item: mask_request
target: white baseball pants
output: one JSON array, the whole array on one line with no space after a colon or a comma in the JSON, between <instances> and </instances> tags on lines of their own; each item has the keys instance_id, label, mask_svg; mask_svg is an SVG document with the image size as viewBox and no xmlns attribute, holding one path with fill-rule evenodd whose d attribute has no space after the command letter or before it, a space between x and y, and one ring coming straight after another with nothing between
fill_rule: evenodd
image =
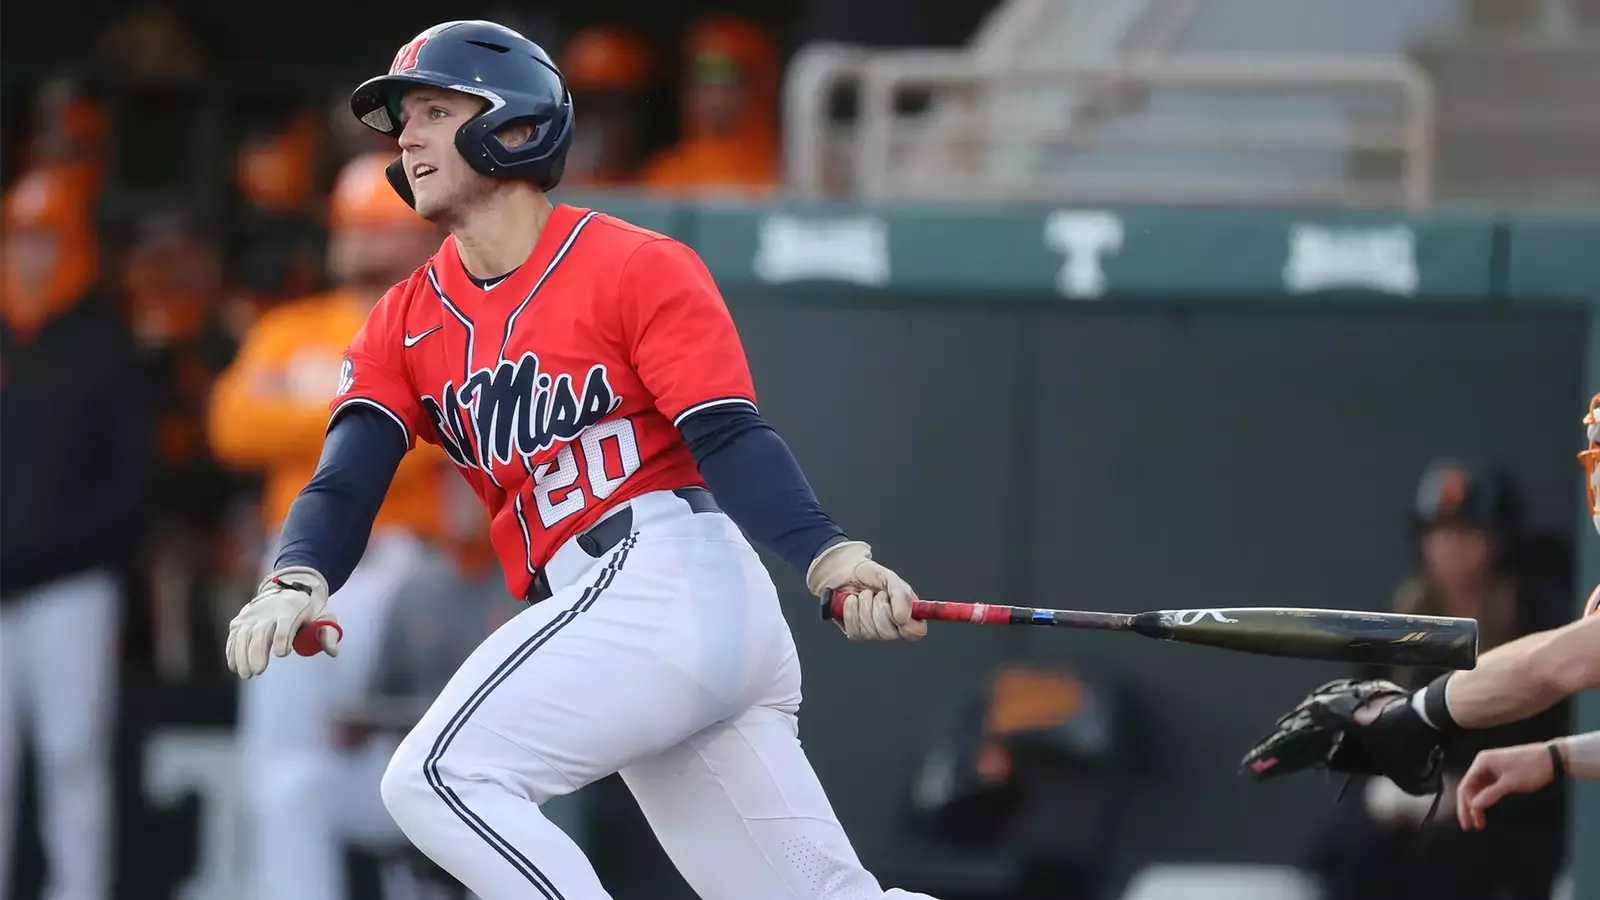
<instances>
[{"instance_id":1,"label":"white baseball pants","mask_svg":"<svg viewBox=\"0 0 1600 900\"><path fill-rule=\"evenodd\" d=\"M569 540L546 568L554 594L495 631L469 658L395 754L382 781L382 800L412 843L484 900L601 900L608 897L582 850L540 812L539 805L619 771L677 869L704 900L853 899L921 896L883 890L858 861L796 737L801 678L795 648L769 574L735 525L721 513L695 514L672 492L655 492L632 501L633 534L597 560Z\"/></svg>"},{"instance_id":2,"label":"white baseball pants","mask_svg":"<svg viewBox=\"0 0 1600 900\"><path fill-rule=\"evenodd\" d=\"M382 621L398 586L413 572L428 548L407 532L389 531L375 533L360 563L343 586L330 597L330 606L344 629L337 659L327 656L274 658L266 673L241 685L238 734L245 783L247 868L250 887L243 894L245 900L347 900L345 844L366 829L348 820L364 807L347 803L347 786L359 771L359 761L333 744L332 716L339 708L361 701L381 647Z\"/></svg>"},{"instance_id":3,"label":"white baseball pants","mask_svg":"<svg viewBox=\"0 0 1600 900\"><path fill-rule=\"evenodd\" d=\"M48 862L46 900L106 900L110 897L113 856L112 752L116 719L121 593L113 574L94 570L43 585L0 606L0 899L6 896L20 795L18 791L22 739L30 734L39 764L41 831Z\"/></svg>"}]
</instances>

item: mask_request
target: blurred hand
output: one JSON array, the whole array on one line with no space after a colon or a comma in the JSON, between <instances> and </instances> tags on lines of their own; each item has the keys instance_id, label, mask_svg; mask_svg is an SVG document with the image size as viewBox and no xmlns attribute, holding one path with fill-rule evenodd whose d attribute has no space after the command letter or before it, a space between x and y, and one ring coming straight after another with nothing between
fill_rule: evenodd
<instances>
[{"instance_id":1,"label":"blurred hand","mask_svg":"<svg viewBox=\"0 0 1600 900\"><path fill-rule=\"evenodd\" d=\"M1463 830L1483 830L1486 826L1485 811L1508 794L1534 792L1548 785L1554 778L1554 766L1545 743L1534 743L1483 751L1478 754L1462 780L1457 796L1457 818Z\"/></svg>"}]
</instances>

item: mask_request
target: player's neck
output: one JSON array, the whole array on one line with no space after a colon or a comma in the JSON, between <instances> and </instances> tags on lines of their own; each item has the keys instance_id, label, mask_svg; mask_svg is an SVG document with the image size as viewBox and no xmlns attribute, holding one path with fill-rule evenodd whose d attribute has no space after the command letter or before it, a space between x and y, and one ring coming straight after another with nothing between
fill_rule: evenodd
<instances>
[{"instance_id":1,"label":"player's neck","mask_svg":"<svg viewBox=\"0 0 1600 900\"><path fill-rule=\"evenodd\" d=\"M459 257L470 275L483 279L496 278L519 267L532 252L553 210L553 206L545 194L530 187L517 185L494 193L464 221L452 228Z\"/></svg>"}]
</instances>

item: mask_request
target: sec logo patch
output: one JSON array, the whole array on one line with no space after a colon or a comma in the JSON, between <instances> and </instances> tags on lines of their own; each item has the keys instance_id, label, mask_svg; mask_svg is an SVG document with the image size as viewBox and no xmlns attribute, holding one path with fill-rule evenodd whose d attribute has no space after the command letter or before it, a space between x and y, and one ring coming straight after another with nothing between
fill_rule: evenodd
<instances>
[{"instance_id":1,"label":"sec logo patch","mask_svg":"<svg viewBox=\"0 0 1600 900\"><path fill-rule=\"evenodd\" d=\"M342 363L336 392L336 396L341 396L349 392L354 384L353 363L347 356Z\"/></svg>"}]
</instances>

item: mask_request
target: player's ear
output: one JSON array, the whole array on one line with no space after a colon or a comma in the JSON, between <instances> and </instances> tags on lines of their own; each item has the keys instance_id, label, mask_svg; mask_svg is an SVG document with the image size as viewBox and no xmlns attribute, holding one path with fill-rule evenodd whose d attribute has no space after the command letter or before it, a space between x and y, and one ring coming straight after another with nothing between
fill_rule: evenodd
<instances>
[{"instance_id":1,"label":"player's ear","mask_svg":"<svg viewBox=\"0 0 1600 900\"><path fill-rule=\"evenodd\" d=\"M532 126L527 124L512 124L496 132L496 136L506 148L514 148L523 145L532 137L533 131Z\"/></svg>"}]
</instances>

